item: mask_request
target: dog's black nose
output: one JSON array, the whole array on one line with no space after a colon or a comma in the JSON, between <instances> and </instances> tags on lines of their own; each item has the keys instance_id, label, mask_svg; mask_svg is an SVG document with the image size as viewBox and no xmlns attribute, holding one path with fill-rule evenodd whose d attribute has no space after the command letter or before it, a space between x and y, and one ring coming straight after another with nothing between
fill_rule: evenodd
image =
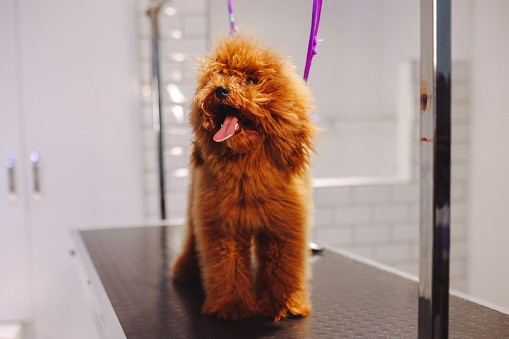
<instances>
[{"instance_id":1,"label":"dog's black nose","mask_svg":"<svg viewBox=\"0 0 509 339\"><path fill-rule=\"evenodd\" d=\"M226 98L230 92L230 90L225 86L220 86L215 88L215 94L216 98L221 100L226 99Z\"/></svg>"}]
</instances>

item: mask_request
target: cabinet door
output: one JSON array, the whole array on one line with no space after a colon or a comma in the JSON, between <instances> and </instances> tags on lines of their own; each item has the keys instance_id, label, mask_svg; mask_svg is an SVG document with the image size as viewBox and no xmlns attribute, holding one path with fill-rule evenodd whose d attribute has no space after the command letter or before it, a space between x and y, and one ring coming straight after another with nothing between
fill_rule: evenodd
<instances>
[{"instance_id":1,"label":"cabinet door","mask_svg":"<svg viewBox=\"0 0 509 339\"><path fill-rule=\"evenodd\" d=\"M70 235L71 229L141 222L143 216L141 166L140 162L138 117L139 107L137 80L136 9L134 0L108 0L73 1L57 0L39 1L19 0L23 96L26 136L26 158L33 152L38 153L40 162L37 172L30 170L29 181L29 198L34 277L34 324L29 330L35 338L93 338L92 310L87 303L75 267L76 263L68 253L73 246ZM40 184L35 193L35 180Z\"/></svg>"},{"instance_id":2,"label":"cabinet door","mask_svg":"<svg viewBox=\"0 0 509 339\"><path fill-rule=\"evenodd\" d=\"M24 209L25 196L22 185L22 163L20 143L18 76L19 76L17 63L18 53L16 42L14 0L2 0L0 4L0 54L0 195L0 322L4 320L27 320L30 314L28 257L27 246L27 236Z\"/></svg>"}]
</instances>

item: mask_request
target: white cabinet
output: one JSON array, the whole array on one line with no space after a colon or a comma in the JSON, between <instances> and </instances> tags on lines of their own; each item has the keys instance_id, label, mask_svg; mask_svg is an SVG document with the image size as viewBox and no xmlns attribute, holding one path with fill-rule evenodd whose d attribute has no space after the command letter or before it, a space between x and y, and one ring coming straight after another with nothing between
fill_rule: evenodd
<instances>
[{"instance_id":1,"label":"white cabinet","mask_svg":"<svg viewBox=\"0 0 509 339\"><path fill-rule=\"evenodd\" d=\"M139 109L137 77L136 8L134 0L124 0L71 2L60 0L41 1L23 0L1 0L0 5L0 118L0 158L2 166L10 153L16 157L15 178L19 197L16 204L9 203L7 170L0 171L0 320L11 319L28 320L28 338L95 338L92 314L76 272L75 263L69 252L72 247L70 232L72 228L142 222L143 217L142 184L138 115ZM29 160L32 151L40 155L40 166L36 179ZM37 198L34 192L35 179L39 182L41 197Z\"/></svg>"},{"instance_id":2,"label":"white cabinet","mask_svg":"<svg viewBox=\"0 0 509 339\"><path fill-rule=\"evenodd\" d=\"M20 136L19 97L18 68L16 48L14 0L1 0L0 5L0 114L0 164L2 168L0 172L0 320L10 320L27 319L30 315L29 280L27 237L27 227L25 215L25 207L22 199L24 187L21 179L23 175L20 156ZM7 159L10 158L9 170L7 166Z\"/></svg>"}]
</instances>

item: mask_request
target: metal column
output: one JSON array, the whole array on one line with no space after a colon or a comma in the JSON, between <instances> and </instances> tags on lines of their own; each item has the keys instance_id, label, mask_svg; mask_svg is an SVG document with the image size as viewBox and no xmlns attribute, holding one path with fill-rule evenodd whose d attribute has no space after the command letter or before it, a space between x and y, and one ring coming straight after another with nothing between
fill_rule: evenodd
<instances>
[{"instance_id":1,"label":"metal column","mask_svg":"<svg viewBox=\"0 0 509 339\"><path fill-rule=\"evenodd\" d=\"M159 31L158 18L161 8L165 1L165 0L156 1L152 0L150 4L150 8L147 10L147 14L150 18L151 22L152 38L152 68L151 91L152 99L153 121L153 128L157 138L158 156L158 169L159 181L158 179L160 202L160 219L166 220L165 187L164 162L164 148L163 131L161 93L160 74L159 45Z\"/></svg>"},{"instance_id":2,"label":"metal column","mask_svg":"<svg viewBox=\"0 0 509 339\"><path fill-rule=\"evenodd\" d=\"M450 168L451 120L451 0L421 0L421 72L420 147L420 258L419 301L419 324L418 328L419 338L448 338L449 300L450 217L450 192L451 172Z\"/></svg>"}]
</instances>

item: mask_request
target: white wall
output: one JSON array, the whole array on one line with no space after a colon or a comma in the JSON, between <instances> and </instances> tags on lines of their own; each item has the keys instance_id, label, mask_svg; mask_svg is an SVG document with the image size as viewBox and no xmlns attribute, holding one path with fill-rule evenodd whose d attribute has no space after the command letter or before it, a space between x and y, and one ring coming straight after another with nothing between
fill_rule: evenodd
<instances>
[{"instance_id":1,"label":"white wall","mask_svg":"<svg viewBox=\"0 0 509 339\"><path fill-rule=\"evenodd\" d=\"M71 2L59 0L38 1L28 0L11 0L12 6L2 6L2 10L10 7L14 23L8 27L7 36L15 37L15 43L0 45L0 62L4 68L15 70L16 82L15 104L8 112L0 111L0 118L16 116L20 121L1 129L12 128L17 140L4 140L10 135L0 133L1 151L13 152L19 160L15 174L23 184L17 205L7 207L22 209L27 235L16 241L14 237L0 238L1 255L6 253L4 243L10 241L17 248L28 245L31 306L31 318L19 319L17 315L7 315L27 322L27 338L44 339L77 338L96 338L93 310L76 270L77 262L69 253L72 246L71 229L101 225L141 222L143 218L142 189L139 125L139 96L136 33L136 9L134 0L94 1ZM41 160L39 177L42 199L37 198L33 191L34 175L29 164L30 152L39 152ZM17 265L20 259L10 253L10 265ZM14 51L2 52L13 45L16 58L6 57ZM0 228L4 222L2 206L0 206ZM5 161L5 154L0 154L1 161ZM4 149L14 142L14 148Z\"/></svg>"},{"instance_id":2,"label":"white wall","mask_svg":"<svg viewBox=\"0 0 509 339\"><path fill-rule=\"evenodd\" d=\"M507 18L509 11L509 2L505 0L473 0L472 21L473 26L472 37L472 106L471 173L470 177L471 199L469 212L470 220L470 255L469 277L470 293L475 296L509 308L509 271L508 267L509 253L509 132L509 108L508 104L509 82L509 22Z\"/></svg>"}]
</instances>

